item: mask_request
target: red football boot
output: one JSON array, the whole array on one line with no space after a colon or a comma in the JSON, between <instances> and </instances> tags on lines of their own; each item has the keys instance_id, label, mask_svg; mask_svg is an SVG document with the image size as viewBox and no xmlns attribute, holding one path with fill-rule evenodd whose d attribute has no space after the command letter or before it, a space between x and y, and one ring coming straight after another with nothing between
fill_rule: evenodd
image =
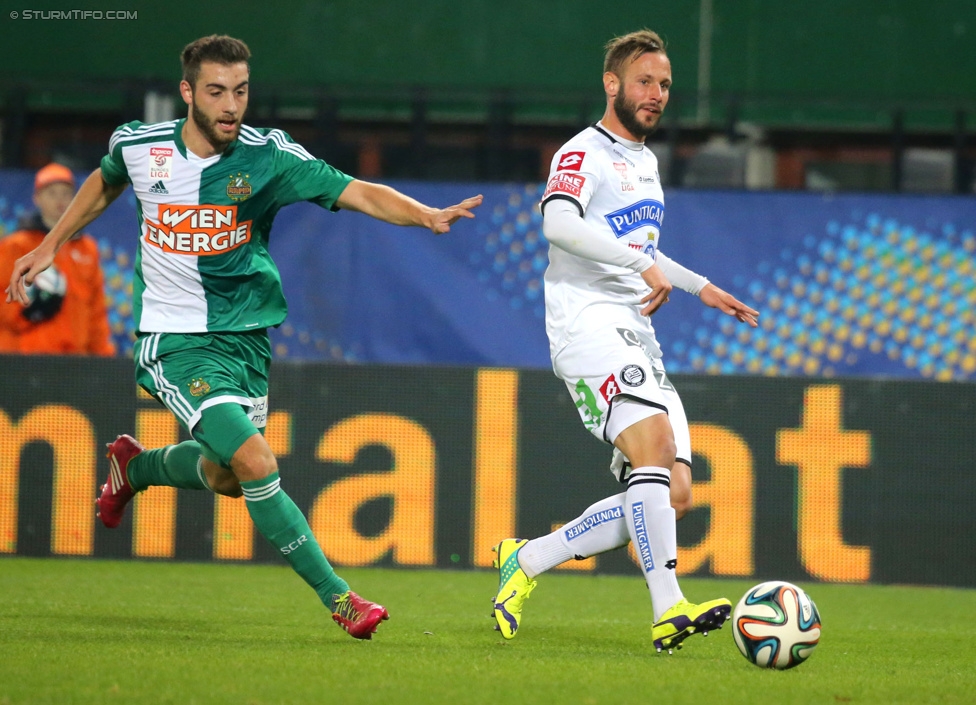
<instances>
[{"instance_id":1,"label":"red football boot","mask_svg":"<svg viewBox=\"0 0 976 705\"><path fill-rule=\"evenodd\" d=\"M381 605L369 601L348 590L345 594L334 596L332 610L332 618L339 626L356 639L370 639L381 621L388 620L389 616L387 609Z\"/></svg>"},{"instance_id":2,"label":"red football boot","mask_svg":"<svg viewBox=\"0 0 976 705\"><path fill-rule=\"evenodd\" d=\"M97 515L106 527L115 528L121 523L126 506L136 493L128 482L127 471L128 463L145 449L135 439L128 435L120 435L114 442L107 444L110 469L107 481L101 488L101 495L96 501Z\"/></svg>"}]
</instances>

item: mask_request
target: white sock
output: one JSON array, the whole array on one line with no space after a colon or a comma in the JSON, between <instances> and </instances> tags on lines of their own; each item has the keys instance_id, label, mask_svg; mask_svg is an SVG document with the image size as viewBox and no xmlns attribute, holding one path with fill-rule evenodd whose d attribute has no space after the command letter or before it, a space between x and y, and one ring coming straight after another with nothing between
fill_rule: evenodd
<instances>
[{"instance_id":1,"label":"white sock","mask_svg":"<svg viewBox=\"0 0 976 705\"><path fill-rule=\"evenodd\" d=\"M626 493L622 493L594 503L578 517L550 534L530 541L521 548L518 555L519 564L527 576L531 578L573 558L582 559L626 545L630 541L624 508Z\"/></svg>"},{"instance_id":2,"label":"white sock","mask_svg":"<svg viewBox=\"0 0 976 705\"><path fill-rule=\"evenodd\" d=\"M628 528L650 592L655 622L672 606L684 597L676 579L677 546L675 513L670 504L670 470L659 467L641 467L633 469L628 479L628 489L626 493L626 509L628 516Z\"/></svg>"},{"instance_id":3,"label":"white sock","mask_svg":"<svg viewBox=\"0 0 976 705\"><path fill-rule=\"evenodd\" d=\"M518 561L519 565L528 577L532 578L570 559L574 556L559 538L560 530L529 541L518 551Z\"/></svg>"}]
</instances>

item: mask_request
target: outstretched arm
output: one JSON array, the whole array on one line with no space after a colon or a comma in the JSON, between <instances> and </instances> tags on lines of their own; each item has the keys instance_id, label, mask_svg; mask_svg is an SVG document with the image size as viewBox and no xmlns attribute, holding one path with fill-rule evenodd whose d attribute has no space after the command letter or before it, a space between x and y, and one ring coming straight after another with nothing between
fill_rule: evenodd
<instances>
[{"instance_id":1,"label":"outstretched arm","mask_svg":"<svg viewBox=\"0 0 976 705\"><path fill-rule=\"evenodd\" d=\"M15 262L6 291L6 299L8 303L16 301L26 306L30 303L26 291L26 286L32 284L36 276L51 265L59 248L75 234L99 216L125 189L125 184L116 186L108 184L103 180L100 167L88 177L75 196L62 216L37 248L21 257Z\"/></svg>"},{"instance_id":2,"label":"outstretched arm","mask_svg":"<svg viewBox=\"0 0 976 705\"><path fill-rule=\"evenodd\" d=\"M758 323L759 312L747 306L728 293L708 282L699 294L700 300L708 306L718 309L728 315L735 317L738 321L746 323L753 327L757 327Z\"/></svg>"},{"instance_id":3,"label":"outstretched arm","mask_svg":"<svg viewBox=\"0 0 976 705\"><path fill-rule=\"evenodd\" d=\"M667 277L678 287L699 297L703 303L752 326L756 328L759 312L745 305L730 294L710 283L707 278L685 267L668 257L663 252L657 251L656 261Z\"/></svg>"},{"instance_id":4,"label":"outstretched arm","mask_svg":"<svg viewBox=\"0 0 976 705\"><path fill-rule=\"evenodd\" d=\"M388 223L398 225L426 227L436 234L448 233L451 225L461 217L474 218L473 209L482 203L483 197L479 195L466 199L459 204L443 209L431 208L387 186L353 179L335 202L341 208L361 212Z\"/></svg>"}]
</instances>

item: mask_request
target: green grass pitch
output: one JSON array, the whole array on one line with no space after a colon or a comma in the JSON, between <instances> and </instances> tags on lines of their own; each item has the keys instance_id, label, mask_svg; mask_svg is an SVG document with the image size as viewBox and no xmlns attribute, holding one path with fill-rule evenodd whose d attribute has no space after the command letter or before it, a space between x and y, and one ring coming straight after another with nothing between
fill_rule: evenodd
<instances>
[{"instance_id":1,"label":"green grass pitch","mask_svg":"<svg viewBox=\"0 0 976 705\"><path fill-rule=\"evenodd\" d=\"M970 703L975 701L976 590L806 584L824 619L822 641L809 661L788 672L765 671L748 664L735 649L729 626L704 638L695 635L673 656L655 653L650 638L651 611L646 589L639 577L545 574L527 604L519 637L507 643L493 630L488 615L496 578L493 571L350 569L340 571L357 591L388 606L392 616L370 643L355 641L335 627L311 591L285 567L21 558L0 558L0 703L342 703L692 703ZM734 602L756 581L715 581L685 578L681 583L688 599L699 600L725 595Z\"/></svg>"}]
</instances>

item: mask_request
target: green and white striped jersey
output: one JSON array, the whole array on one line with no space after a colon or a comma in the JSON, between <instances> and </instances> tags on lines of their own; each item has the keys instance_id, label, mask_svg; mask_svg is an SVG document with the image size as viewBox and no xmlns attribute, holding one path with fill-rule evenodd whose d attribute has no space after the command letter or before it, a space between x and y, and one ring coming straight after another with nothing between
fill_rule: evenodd
<instances>
[{"instance_id":1,"label":"green and white striped jersey","mask_svg":"<svg viewBox=\"0 0 976 705\"><path fill-rule=\"evenodd\" d=\"M102 177L107 184L131 183L135 192L140 233L134 277L134 314L137 331L190 333L242 331L279 325L286 318L287 308L278 271L267 250L272 222L280 207L307 200L335 211L335 202L352 178L315 158L281 130L242 126L239 136L222 154L204 159L187 150L180 135L186 119L156 124L132 122L118 128L110 139L108 155L101 162Z\"/></svg>"}]
</instances>

